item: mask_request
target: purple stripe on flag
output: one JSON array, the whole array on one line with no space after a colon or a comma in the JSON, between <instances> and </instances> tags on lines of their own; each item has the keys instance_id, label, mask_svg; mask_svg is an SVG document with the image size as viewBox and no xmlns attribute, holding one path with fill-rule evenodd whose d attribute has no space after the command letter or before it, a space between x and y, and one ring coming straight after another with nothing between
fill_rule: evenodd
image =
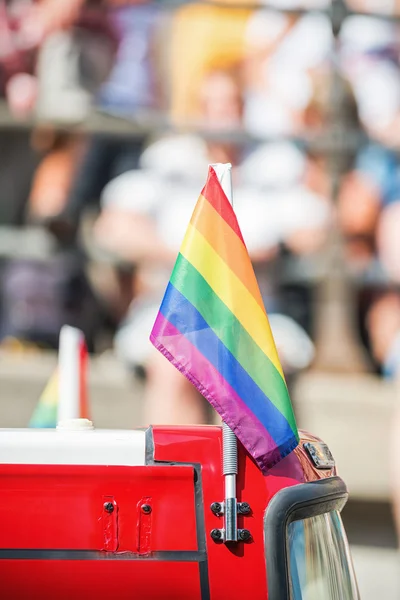
<instances>
[{"instance_id":1,"label":"purple stripe on flag","mask_svg":"<svg viewBox=\"0 0 400 600\"><path fill-rule=\"evenodd\" d=\"M232 429L258 463L262 470L266 470L278 462L281 458L281 454L275 442L262 424L249 409L240 397L224 378L200 351L173 325L159 312L150 337L151 341L157 349L185 375L218 412L222 418Z\"/></svg>"}]
</instances>

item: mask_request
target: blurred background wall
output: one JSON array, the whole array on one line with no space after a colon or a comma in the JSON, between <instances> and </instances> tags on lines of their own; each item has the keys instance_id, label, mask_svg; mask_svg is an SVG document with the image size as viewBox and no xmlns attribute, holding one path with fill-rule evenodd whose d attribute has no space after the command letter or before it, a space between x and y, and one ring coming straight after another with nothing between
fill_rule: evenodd
<instances>
[{"instance_id":1,"label":"blurred background wall","mask_svg":"<svg viewBox=\"0 0 400 600\"><path fill-rule=\"evenodd\" d=\"M352 496L344 512L363 599L400 597L396 529L392 504L398 481L396 455L397 378L400 361L400 3L396 0L288 0L195 2L107 0L0 0L0 427L25 427L56 362L60 326L66 323L84 330L91 354L90 391L93 420L98 427L134 427L147 422L216 421L191 390L152 354L148 335L196 199L205 181L209 162L232 162L235 209L255 268L300 425L328 442Z\"/></svg>"}]
</instances>

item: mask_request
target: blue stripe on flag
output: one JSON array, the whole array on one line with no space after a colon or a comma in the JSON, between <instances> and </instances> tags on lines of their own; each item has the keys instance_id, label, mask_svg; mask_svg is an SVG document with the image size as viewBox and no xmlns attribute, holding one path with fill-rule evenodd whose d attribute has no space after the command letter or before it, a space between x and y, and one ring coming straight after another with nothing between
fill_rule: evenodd
<instances>
[{"instance_id":1,"label":"blue stripe on flag","mask_svg":"<svg viewBox=\"0 0 400 600\"><path fill-rule=\"evenodd\" d=\"M169 283L159 312L171 323L203 354L233 388L243 401L268 431L278 446L286 446L290 440L297 440L287 420L263 392L216 335L198 311L173 285Z\"/></svg>"}]
</instances>

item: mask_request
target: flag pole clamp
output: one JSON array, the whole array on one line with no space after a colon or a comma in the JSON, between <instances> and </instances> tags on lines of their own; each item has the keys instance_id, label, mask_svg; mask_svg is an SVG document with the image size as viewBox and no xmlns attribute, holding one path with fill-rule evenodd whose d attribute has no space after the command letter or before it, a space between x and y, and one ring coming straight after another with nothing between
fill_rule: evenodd
<instances>
[{"instance_id":1,"label":"flag pole clamp","mask_svg":"<svg viewBox=\"0 0 400 600\"><path fill-rule=\"evenodd\" d=\"M236 479L238 471L237 450L237 438L233 432L226 423L223 423L223 473L225 481L224 521L224 542L238 542L237 514L236 483Z\"/></svg>"},{"instance_id":2,"label":"flag pole clamp","mask_svg":"<svg viewBox=\"0 0 400 600\"><path fill-rule=\"evenodd\" d=\"M237 518L238 514L245 516L251 514L251 508L248 502L237 502L236 493L236 477L238 473L237 448L237 438L233 432L226 423L223 423L222 429L223 435L223 472L225 483L225 498L223 502L213 502L210 507L211 511L217 516L224 516L224 527L221 529L213 529L211 532L211 538L216 542L224 543L247 542L251 541L252 536L248 529L239 529L237 523Z\"/></svg>"}]
</instances>

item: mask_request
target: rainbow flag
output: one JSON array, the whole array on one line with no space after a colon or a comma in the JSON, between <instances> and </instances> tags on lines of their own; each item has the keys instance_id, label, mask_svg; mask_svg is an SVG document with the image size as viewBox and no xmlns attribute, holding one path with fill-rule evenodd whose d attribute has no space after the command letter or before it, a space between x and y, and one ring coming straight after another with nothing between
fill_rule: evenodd
<instances>
[{"instance_id":1,"label":"rainbow flag","mask_svg":"<svg viewBox=\"0 0 400 600\"><path fill-rule=\"evenodd\" d=\"M55 369L40 397L30 420L29 427L36 428L55 428L57 424L58 396L58 390L59 382L58 369Z\"/></svg>"},{"instance_id":2,"label":"rainbow flag","mask_svg":"<svg viewBox=\"0 0 400 600\"><path fill-rule=\"evenodd\" d=\"M59 356L58 365L49 380L38 401L29 423L29 427L36 428L55 428L58 422L60 401L62 404L64 396L64 409L75 418L89 418L87 383L88 352L83 333L79 329L68 326L63 326L60 333Z\"/></svg>"},{"instance_id":3,"label":"rainbow flag","mask_svg":"<svg viewBox=\"0 0 400 600\"><path fill-rule=\"evenodd\" d=\"M264 472L282 459L297 446L299 437L291 403L281 366L253 268L233 209L220 184L214 169L210 166L207 182L198 200L150 337L151 342L169 361L191 381L231 428Z\"/></svg>"}]
</instances>

